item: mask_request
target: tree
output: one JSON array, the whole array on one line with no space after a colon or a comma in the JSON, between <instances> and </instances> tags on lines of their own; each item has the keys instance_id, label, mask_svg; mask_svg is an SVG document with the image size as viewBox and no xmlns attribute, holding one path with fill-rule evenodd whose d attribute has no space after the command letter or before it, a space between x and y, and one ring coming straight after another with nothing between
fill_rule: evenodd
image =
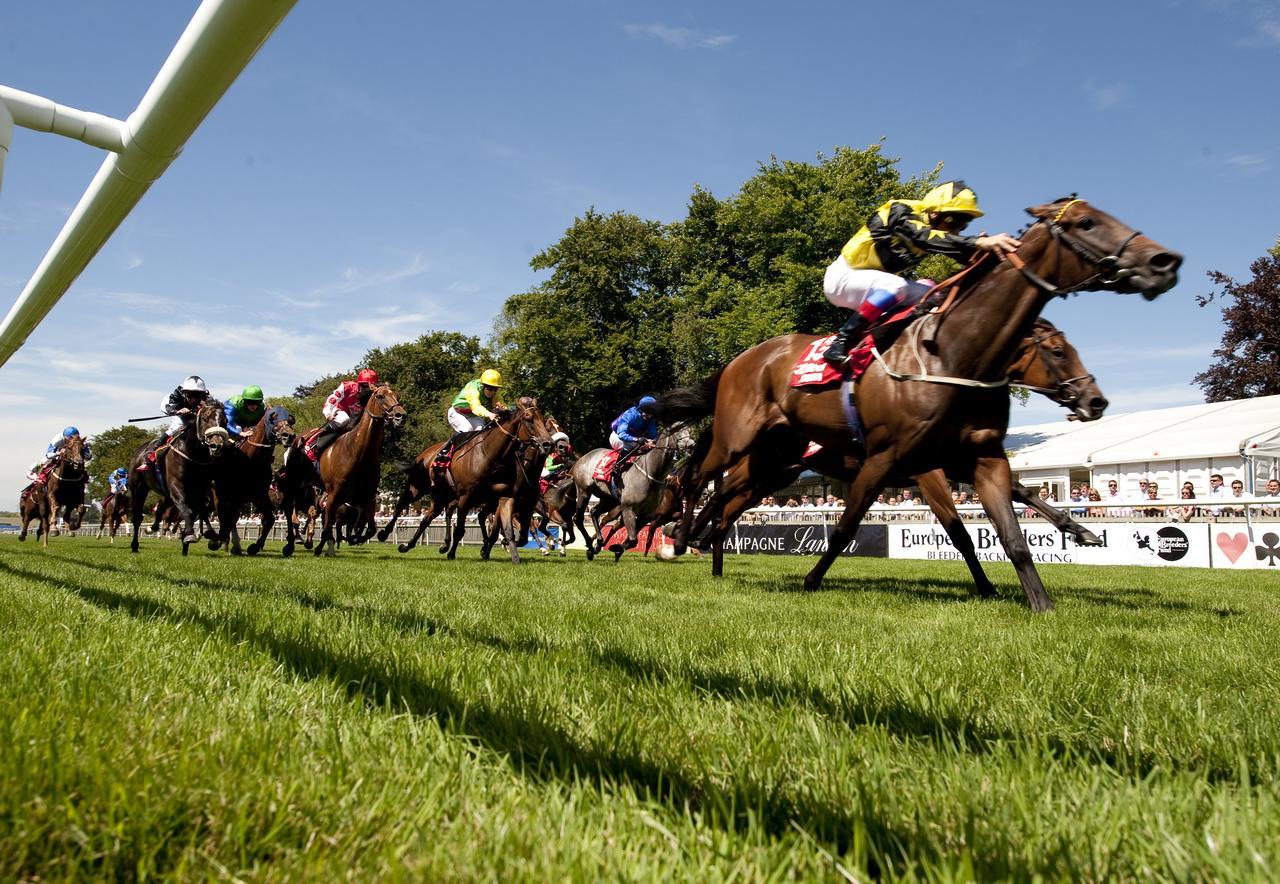
<instances>
[{"instance_id":1,"label":"tree","mask_svg":"<svg viewBox=\"0 0 1280 884\"><path fill-rule=\"evenodd\" d=\"M155 438L155 433L132 424L126 424L95 434L91 443L93 458L90 463L91 477L85 494L89 499L102 500L109 492L107 477L120 466L128 470L134 456L143 445Z\"/></svg>"},{"instance_id":2,"label":"tree","mask_svg":"<svg viewBox=\"0 0 1280 884\"><path fill-rule=\"evenodd\" d=\"M1221 310L1225 328L1220 345L1214 352L1211 366L1193 379L1204 391L1207 402L1280 394L1280 241L1269 253L1250 264L1252 279L1242 284L1220 271L1212 271L1207 275L1220 290L1198 298L1201 307L1220 298L1231 302Z\"/></svg>"},{"instance_id":3,"label":"tree","mask_svg":"<svg viewBox=\"0 0 1280 884\"><path fill-rule=\"evenodd\" d=\"M579 450L605 442L609 421L637 396L669 387L674 374L670 335L675 281L668 264L667 230L663 225L620 212L604 216L591 209L568 229L559 242L535 256L530 265L536 270L551 270L550 279L530 291L509 297L494 331L497 355L513 389L537 396L544 411L566 425Z\"/></svg>"}]
</instances>

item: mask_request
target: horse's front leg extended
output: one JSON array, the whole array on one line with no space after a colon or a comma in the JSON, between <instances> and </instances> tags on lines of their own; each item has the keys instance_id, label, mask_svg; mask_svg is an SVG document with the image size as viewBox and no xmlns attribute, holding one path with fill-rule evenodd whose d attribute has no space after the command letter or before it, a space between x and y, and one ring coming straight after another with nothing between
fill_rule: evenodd
<instances>
[{"instance_id":1,"label":"horse's front leg extended","mask_svg":"<svg viewBox=\"0 0 1280 884\"><path fill-rule=\"evenodd\" d=\"M453 518L456 511L456 502L446 507L444 511L444 537L441 545L437 551L441 554L446 554L450 551L453 523ZM482 524L481 528L482 540L484 539L486 533Z\"/></svg>"},{"instance_id":2,"label":"horse's front leg extended","mask_svg":"<svg viewBox=\"0 0 1280 884\"><path fill-rule=\"evenodd\" d=\"M251 556L257 555L264 547L270 532L276 520L275 514L268 495L264 490L255 504L261 518L261 528L258 539L248 547L247 553Z\"/></svg>"},{"instance_id":3,"label":"horse's front leg extended","mask_svg":"<svg viewBox=\"0 0 1280 884\"><path fill-rule=\"evenodd\" d=\"M1075 521L1068 513L1058 509L1048 502L1033 494L1021 483L1013 482L1011 489L1012 499L1031 508L1050 521L1056 528L1072 536L1080 546L1099 546L1103 543L1095 533Z\"/></svg>"},{"instance_id":4,"label":"horse's front leg extended","mask_svg":"<svg viewBox=\"0 0 1280 884\"><path fill-rule=\"evenodd\" d=\"M340 506L337 499L336 489L330 489L321 516L321 524L322 528L320 540L313 550L313 554L317 556L324 554L331 557L336 556L335 541L337 512Z\"/></svg>"},{"instance_id":5,"label":"horse's front leg extended","mask_svg":"<svg viewBox=\"0 0 1280 884\"><path fill-rule=\"evenodd\" d=\"M984 508L1018 574L1028 604L1034 612L1044 612L1052 609L1053 605L1038 575L1025 538L1020 529L1011 503L1012 479L1007 457L1001 452L978 457L974 475L974 484Z\"/></svg>"}]
</instances>

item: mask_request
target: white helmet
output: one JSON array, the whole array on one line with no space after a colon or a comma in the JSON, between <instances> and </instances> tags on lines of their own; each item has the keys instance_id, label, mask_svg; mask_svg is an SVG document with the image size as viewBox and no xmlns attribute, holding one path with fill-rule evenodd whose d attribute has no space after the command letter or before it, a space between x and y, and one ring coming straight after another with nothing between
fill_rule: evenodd
<instances>
[{"instance_id":1,"label":"white helmet","mask_svg":"<svg viewBox=\"0 0 1280 884\"><path fill-rule=\"evenodd\" d=\"M187 392L193 392L208 393L208 389L203 379L198 376L193 375L188 377L182 382L181 387L182 391Z\"/></svg>"},{"instance_id":2,"label":"white helmet","mask_svg":"<svg viewBox=\"0 0 1280 884\"><path fill-rule=\"evenodd\" d=\"M567 434L561 431L553 434L551 437L552 442L557 443L562 442L569 443L569 438Z\"/></svg>"}]
</instances>

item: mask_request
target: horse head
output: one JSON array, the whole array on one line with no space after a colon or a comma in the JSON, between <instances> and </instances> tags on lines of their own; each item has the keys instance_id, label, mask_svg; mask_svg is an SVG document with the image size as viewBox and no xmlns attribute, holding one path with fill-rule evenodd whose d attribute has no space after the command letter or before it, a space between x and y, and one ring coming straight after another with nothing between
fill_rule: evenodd
<instances>
[{"instance_id":1,"label":"horse head","mask_svg":"<svg viewBox=\"0 0 1280 884\"><path fill-rule=\"evenodd\" d=\"M56 460L55 470L59 475L60 481L77 481L86 478L86 472L84 454L85 440L77 435L69 438L59 451Z\"/></svg>"},{"instance_id":2,"label":"horse head","mask_svg":"<svg viewBox=\"0 0 1280 884\"><path fill-rule=\"evenodd\" d=\"M554 445L551 439L551 432L535 398L526 396L517 399L513 413L513 419L516 425L515 434L519 442L535 444L542 453L549 453Z\"/></svg>"},{"instance_id":3,"label":"horse head","mask_svg":"<svg viewBox=\"0 0 1280 884\"><path fill-rule=\"evenodd\" d=\"M407 417L407 411L399 401L395 393L389 385L381 385L373 390L366 406L368 416L375 418L386 418L395 427L400 427Z\"/></svg>"},{"instance_id":4,"label":"horse head","mask_svg":"<svg viewBox=\"0 0 1280 884\"><path fill-rule=\"evenodd\" d=\"M1038 318L1030 335L1025 339L1022 352L1010 368L1009 377L1012 382L1045 395L1053 402L1071 409L1080 420L1085 422L1100 419L1109 403L1099 388L1094 377L1083 364L1076 349L1067 339L1064 333L1046 319Z\"/></svg>"},{"instance_id":5,"label":"horse head","mask_svg":"<svg viewBox=\"0 0 1280 884\"><path fill-rule=\"evenodd\" d=\"M268 438L288 448L292 443L296 435L295 425L295 417L281 406L272 406L263 417L266 424Z\"/></svg>"},{"instance_id":6,"label":"horse head","mask_svg":"<svg viewBox=\"0 0 1280 884\"><path fill-rule=\"evenodd\" d=\"M208 449L210 456L217 457L221 454L224 446L229 441L229 433L227 429L225 412L221 402L211 401L200 405L196 411L194 423L197 438Z\"/></svg>"},{"instance_id":7,"label":"horse head","mask_svg":"<svg viewBox=\"0 0 1280 884\"><path fill-rule=\"evenodd\" d=\"M673 424L663 432L663 438L660 438L659 445L664 445L674 449L677 457L683 456L694 448L696 444L696 440L687 422L682 421Z\"/></svg>"},{"instance_id":8,"label":"horse head","mask_svg":"<svg viewBox=\"0 0 1280 884\"><path fill-rule=\"evenodd\" d=\"M1071 197L1026 209L1035 219L1027 233L1028 238L1035 229L1042 229L1050 239L1045 246L1046 250L1058 245L1055 274L1059 280L1058 286L1063 292L1102 289L1123 293L1140 293L1149 301L1176 285L1182 256L1081 199Z\"/></svg>"}]
</instances>

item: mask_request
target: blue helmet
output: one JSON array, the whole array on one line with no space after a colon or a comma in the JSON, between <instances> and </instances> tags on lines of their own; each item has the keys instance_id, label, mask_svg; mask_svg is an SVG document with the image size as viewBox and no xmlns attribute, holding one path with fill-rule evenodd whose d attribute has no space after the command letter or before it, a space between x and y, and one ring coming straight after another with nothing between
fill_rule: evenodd
<instances>
[{"instance_id":1,"label":"blue helmet","mask_svg":"<svg viewBox=\"0 0 1280 884\"><path fill-rule=\"evenodd\" d=\"M115 469L112 475L122 477L127 475L127 471L122 467Z\"/></svg>"},{"instance_id":2,"label":"blue helmet","mask_svg":"<svg viewBox=\"0 0 1280 884\"><path fill-rule=\"evenodd\" d=\"M62 432L62 436L65 438L69 438L73 436L77 436L80 434L78 429L74 426L67 426Z\"/></svg>"},{"instance_id":3,"label":"blue helmet","mask_svg":"<svg viewBox=\"0 0 1280 884\"><path fill-rule=\"evenodd\" d=\"M640 409L654 409L657 405L657 400L651 396L644 396L639 401L637 407Z\"/></svg>"}]
</instances>

